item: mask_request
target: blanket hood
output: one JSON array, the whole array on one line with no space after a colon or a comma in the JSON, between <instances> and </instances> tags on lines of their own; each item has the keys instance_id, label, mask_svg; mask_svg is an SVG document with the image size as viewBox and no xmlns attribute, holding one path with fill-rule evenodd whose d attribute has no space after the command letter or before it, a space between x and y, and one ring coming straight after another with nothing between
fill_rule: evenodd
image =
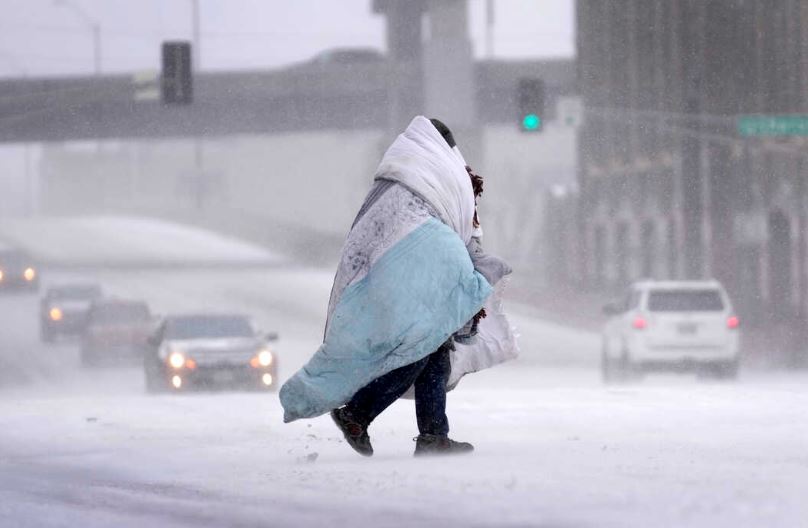
<instances>
[{"instance_id":1,"label":"blanket hood","mask_svg":"<svg viewBox=\"0 0 808 528\"><path fill-rule=\"evenodd\" d=\"M457 147L451 148L431 122L423 116L416 116L403 133L399 135L384 155L375 175L376 179L385 179L398 182L427 201L440 216L441 220L455 231L467 245L473 234L474 197L471 182L466 169L466 162Z\"/></svg>"}]
</instances>

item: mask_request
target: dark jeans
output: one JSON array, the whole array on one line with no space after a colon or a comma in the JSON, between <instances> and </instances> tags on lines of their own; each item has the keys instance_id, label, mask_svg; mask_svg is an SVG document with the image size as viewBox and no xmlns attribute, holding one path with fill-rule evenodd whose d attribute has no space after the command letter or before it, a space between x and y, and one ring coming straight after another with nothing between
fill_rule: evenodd
<instances>
[{"instance_id":1,"label":"dark jeans","mask_svg":"<svg viewBox=\"0 0 808 528\"><path fill-rule=\"evenodd\" d=\"M454 345L450 343L443 345L435 352L419 361L392 371L376 379L358 391L346 406L347 410L358 420L367 426L383 411L405 393L414 384L416 415L420 434L447 435L449 431L448 419L446 415L446 388L450 372L450 351Z\"/></svg>"}]
</instances>

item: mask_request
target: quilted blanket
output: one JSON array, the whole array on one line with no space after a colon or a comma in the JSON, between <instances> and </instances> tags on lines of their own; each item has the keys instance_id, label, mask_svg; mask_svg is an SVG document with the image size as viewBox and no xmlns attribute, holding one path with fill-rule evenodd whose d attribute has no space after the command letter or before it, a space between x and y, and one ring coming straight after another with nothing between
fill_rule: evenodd
<instances>
[{"instance_id":1,"label":"quilted blanket","mask_svg":"<svg viewBox=\"0 0 808 528\"><path fill-rule=\"evenodd\" d=\"M487 300L492 314L483 321L480 330L482 338L477 347L459 346L455 356L465 350L464 357L455 357L450 385L456 384L462 374L495 364L515 354L513 335L496 296L490 299L493 288L474 267L466 247L473 233L474 197L462 154L448 145L428 119L418 116L387 150L375 178L397 183L383 193L354 224L345 242L329 305L324 341L309 362L282 386L280 396L286 422L322 415L344 404L361 388L380 376L421 359L434 351L479 311Z\"/></svg>"}]
</instances>

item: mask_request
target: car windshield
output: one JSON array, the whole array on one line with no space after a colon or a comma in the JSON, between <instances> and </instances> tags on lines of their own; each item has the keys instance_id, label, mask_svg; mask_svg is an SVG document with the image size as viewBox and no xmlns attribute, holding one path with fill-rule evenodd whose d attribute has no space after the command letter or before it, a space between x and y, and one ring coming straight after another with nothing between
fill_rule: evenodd
<instances>
[{"instance_id":1,"label":"car windshield","mask_svg":"<svg viewBox=\"0 0 808 528\"><path fill-rule=\"evenodd\" d=\"M27 258L22 254L17 252L11 251L4 252L0 252L0 266L16 267L20 267L26 262Z\"/></svg>"},{"instance_id":2,"label":"car windshield","mask_svg":"<svg viewBox=\"0 0 808 528\"><path fill-rule=\"evenodd\" d=\"M97 286L88 285L86 286L74 286L54 288L49 293L49 297L52 299L57 299L61 300L66 299L85 300L89 300L97 298L101 296L101 289Z\"/></svg>"},{"instance_id":3,"label":"car windshield","mask_svg":"<svg viewBox=\"0 0 808 528\"><path fill-rule=\"evenodd\" d=\"M251 337L255 334L248 319L240 316L199 316L172 319L167 324L165 337L169 339L189 339L212 338L245 337Z\"/></svg>"},{"instance_id":4,"label":"car windshield","mask_svg":"<svg viewBox=\"0 0 808 528\"><path fill-rule=\"evenodd\" d=\"M648 302L648 310L654 312L698 312L721 311L724 309L722 298L720 292L714 289L694 289L690 290L654 290L650 292Z\"/></svg>"},{"instance_id":5,"label":"car windshield","mask_svg":"<svg viewBox=\"0 0 808 528\"><path fill-rule=\"evenodd\" d=\"M105 305L94 310L92 316L92 321L95 323L109 324L124 323L133 323L147 321L150 317L150 313L148 307L144 304L117 304L113 305Z\"/></svg>"}]
</instances>

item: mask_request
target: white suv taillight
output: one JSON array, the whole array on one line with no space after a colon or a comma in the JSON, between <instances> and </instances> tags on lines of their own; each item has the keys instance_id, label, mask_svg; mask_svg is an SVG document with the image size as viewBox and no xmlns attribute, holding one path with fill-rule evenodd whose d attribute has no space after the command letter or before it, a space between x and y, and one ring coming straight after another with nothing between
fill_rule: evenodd
<instances>
[{"instance_id":1,"label":"white suv taillight","mask_svg":"<svg viewBox=\"0 0 808 528\"><path fill-rule=\"evenodd\" d=\"M642 330L646 328L648 324L646 319L645 318L641 316L636 316L632 322L632 327L637 330Z\"/></svg>"},{"instance_id":2,"label":"white suv taillight","mask_svg":"<svg viewBox=\"0 0 808 528\"><path fill-rule=\"evenodd\" d=\"M727 327L728 329L733 330L738 329L739 325L739 318L736 316L732 316L727 319Z\"/></svg>"}]
</instances>

